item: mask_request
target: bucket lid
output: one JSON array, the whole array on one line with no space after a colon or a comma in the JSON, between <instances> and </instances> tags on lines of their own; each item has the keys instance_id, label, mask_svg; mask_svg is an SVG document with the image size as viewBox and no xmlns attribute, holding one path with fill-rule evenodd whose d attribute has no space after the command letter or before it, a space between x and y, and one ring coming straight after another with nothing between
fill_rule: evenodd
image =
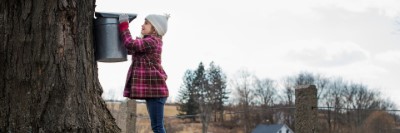
<instances>
[{"instance_id":1,"label":"bucket lid","mask_svg":"<svg viewBox=\"0 0 400 133\"><path fill-rule=\"evenodd\" d=\"M137 14L127 13L120 13L104 12L95 12L95 16L97 17L110 18L119 18L119 15L122 14L127 14L128 16L129 22L130 22L136 18L137 16Z\"/></svg>"}]
</instances>

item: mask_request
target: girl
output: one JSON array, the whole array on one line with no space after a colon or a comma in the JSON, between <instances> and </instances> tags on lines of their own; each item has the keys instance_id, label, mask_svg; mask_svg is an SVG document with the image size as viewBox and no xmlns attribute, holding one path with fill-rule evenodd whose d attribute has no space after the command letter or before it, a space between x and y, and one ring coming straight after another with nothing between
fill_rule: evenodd
<instances>
[{"instance_id":1,"label":"girl","mask_svg":"<svg viewBox=\"0 0 400 133\"><path fill-rule=\"evenodd\" d=\"M153 14L147 16L141 30L142 38L133 39L128 28L129 26L128 17L125 13L119 16L119 27L122 40L124 45L132 56L132 63L128 71L126 83L123 96L132 99L145 99L148 112L150 117L152 129L154 133L165 133L164 124L164 107L168 94L168 89L166 83L167 75L163 69L161 62L162 44L163 46L162 37L166 32L169 15L157 15Z\"/></svg>"}]
</instances>

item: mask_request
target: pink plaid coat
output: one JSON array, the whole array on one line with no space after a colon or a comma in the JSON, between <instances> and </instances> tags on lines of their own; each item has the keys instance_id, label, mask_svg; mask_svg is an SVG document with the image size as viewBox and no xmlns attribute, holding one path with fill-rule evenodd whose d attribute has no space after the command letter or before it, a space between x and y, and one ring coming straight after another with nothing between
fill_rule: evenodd
<instances>
[{"instance_id":1,"label":"pink plaid coat","mask_svg":"<svg viewBox=\"0 0 400 133\"><path fill-rule=\"evenodd\" d=\"M133 99L159 98L164 97L168 97L168 89L166 83L167 75L164 70L161 64L162 43L162 39L158 37L154 36L146 36L143 38L137 38L133 40L129 29L121 30L121 36L123 43L128 50L128 54L132 54L132 63L130 67L128 72L125 86L123 96Z\"/></svg>"}]
</instances>

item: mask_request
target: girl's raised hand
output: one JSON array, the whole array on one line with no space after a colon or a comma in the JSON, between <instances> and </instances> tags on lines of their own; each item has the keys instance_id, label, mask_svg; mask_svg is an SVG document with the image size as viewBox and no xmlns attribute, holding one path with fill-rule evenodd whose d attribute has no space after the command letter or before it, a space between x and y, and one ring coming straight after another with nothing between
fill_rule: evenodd
<instances>
[{"instance_id":1,"label":"girl's raised hand","mask_svg":"<svg viewBox=\"0 0 400 133\"><path fill-rule=\"evenodd\" d=\"M126 14L120 14L119 17L119 23L126 22L128 22L129 24L128 15Z\"/></svg>"}]
</instances>

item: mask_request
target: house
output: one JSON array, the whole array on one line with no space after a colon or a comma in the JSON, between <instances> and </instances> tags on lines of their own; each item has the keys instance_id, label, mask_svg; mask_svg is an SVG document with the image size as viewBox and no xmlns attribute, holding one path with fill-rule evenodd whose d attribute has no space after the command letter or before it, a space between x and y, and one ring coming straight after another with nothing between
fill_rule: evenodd
<instances>
[{"instance_id":1,"label":"house","mask_svg":"<svg viewBox=\"0 0 400 133\"><path fill-rule=\"evenodd\" d=\"M251 133L295 133L285 124L274 124L270 125L260 124L258 125L257 126L257 127L253 129Z\"/></svg>"}]
</instances>

